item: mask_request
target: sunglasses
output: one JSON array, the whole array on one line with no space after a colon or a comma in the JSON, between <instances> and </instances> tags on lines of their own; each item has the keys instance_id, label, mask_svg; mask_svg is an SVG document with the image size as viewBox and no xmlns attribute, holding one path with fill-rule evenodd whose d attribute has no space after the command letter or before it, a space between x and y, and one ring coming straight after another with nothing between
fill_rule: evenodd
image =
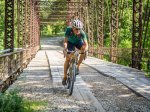
<instances>
[{"instance_id":1,"label":"sunglasses","mask_svg":"<svg viewBox=\"0 0 150 112\"><path fill-rule=\"evenodd\" d=\"M82 29L76 28L74 29L79 30L80 30Z\"/></svg>"}]
</instances>

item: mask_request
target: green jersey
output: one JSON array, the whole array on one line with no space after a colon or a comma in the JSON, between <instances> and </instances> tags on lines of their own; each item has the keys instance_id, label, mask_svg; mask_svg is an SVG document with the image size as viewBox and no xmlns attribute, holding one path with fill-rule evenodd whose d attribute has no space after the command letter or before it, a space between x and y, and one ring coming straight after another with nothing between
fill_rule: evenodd
<instances>
[{"instance_id":1,"label":"green jersey","mask_svg":"<svg viewBox=\"0 0 150 112\"><path fill-rule=\"evenodd\" d=\"M67 27L65 34L65 36L68 40L70 42L74 44L78 43L78 41L83 40L83 41L88 39L87 38L87 37L84 31L82 30L81 30L79 35L75 35L73 32L72 27Z\"/></svg>"}]
</instances>

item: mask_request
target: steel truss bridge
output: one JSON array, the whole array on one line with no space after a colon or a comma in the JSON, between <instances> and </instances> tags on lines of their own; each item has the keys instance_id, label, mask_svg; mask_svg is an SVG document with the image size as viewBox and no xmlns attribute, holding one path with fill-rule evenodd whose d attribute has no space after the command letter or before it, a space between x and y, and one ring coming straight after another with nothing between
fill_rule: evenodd
<instances>
[{"instance_id":1,"label":"steel truss bridge","mask_svg":"<svg viewBox=\"0 0 150 112\"><path fill-rule=\"evenodd\" d=\"M64 21L68 26L72 19L79 18L84 24L84 30L88 33L89 41L89 50L90 56L95 56L98 58L102 59L106 56L108 56L111 62L116 63L119 59L130 60L130 66L137 69L142 69L141 63L145 63L145 66L150 69L150 48L144 49L142 45L143 40L142 35L144 28L142 26L148 24L150 16L150 6L148 5L144 24L142 21L142 0L133 0L133 6L132 8L133 12L132 25L133 23L132 30L132 48L118 48L118 37L119 39L118 33L119 21L118 14L119 16L118 7L118 0L111 0L110 25L110 38L111 40L110 47L104 47L104 8L105 10L104 0L56 0L58 1L52 0L5 0L5 29L4 46L4 50L0 52L0 91L4 91L17 77L34 57L39 49L40 47L40 25L53 23L57 21ZM14 48L14 40L17 38L17 44L18 48ZM13 30L17 29L17 36L16 38ZM97 46L95 48L94 43L97 42ZM17 23L14 23L16 17L17 19ZM96 38L95 34L96 32Z\"/></svg>"}]
</instances>

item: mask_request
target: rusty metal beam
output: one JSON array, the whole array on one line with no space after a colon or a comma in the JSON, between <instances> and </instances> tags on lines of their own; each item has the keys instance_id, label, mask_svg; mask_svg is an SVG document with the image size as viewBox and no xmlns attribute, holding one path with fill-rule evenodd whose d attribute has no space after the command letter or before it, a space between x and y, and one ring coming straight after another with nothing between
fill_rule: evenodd
<instances>
[{"instance_id":1,"label":"rusty metal beam","mask_svg":"<svg viewBox=\"0 0 150 112\"><path fill-rule=\"evenodd\" d=\"M114 56L116 52L115 49L116 48L118 47L118 0L112 0L111 16L111 49L112 47L111 52L111 62L117 63L115 62L117 62L117 58L115 57Z\"/></svg>"},{"instance_id":2,"label":"rusty metal beam","mask_svg":"<svg viewBox=\"0 0 150 112\"><path fill-rule=\"evenodd\" d=\"M40 19L40 22L49 22L54 21L58 21L61 20L59 21L66 20L66 18L50 18L48 19Z\"/></svg>"},{"instance_id":3,"label":"rusty metal beam","mask_svg":"<svg viewBox=\"0 0 150 112\"><path fill-rule=\"evenodd\" d=\"M59 2L45 1L37 1L36 3L36 7L42 6L46 7L44 6L51 6L51 5L55 7L55 6L62 5L63 6L67 4L67 2ZM86 1L80 2L70 2L69 0L69 5L72 6L85 6L83 7L87 6L87 2Z\"/></svg>"},{"instance_id":4,"label":"rusty metal beam","mask_svg":"<svg viewBox=\"0 0 150 112\"><path fill-rule=\"evenodd\" d=\"M17 9L18 19L17 17L18 21L18 36L17 40L18 44L17 42L18 45L18 48L22 47L22 34L23 36L22 28L23 30L22 23L22 8L23 4L22 0L18 0L17 3Z\"/></svg>"},{"instance_id":5,"label":"rusty metal beam","mask_svg":"<svg viewBox=\"0 0 150 112\"><path fill-rule=\"evenodd\" d=\"M142 56L142 49L141 51L142 45L142 0L133 0L133 27L132 31L133 29L132 40L132 67L134 68L141 69L141 64L140 64Z\"/></svg>"},{"instance_id":6,"label":"rusty metal beam","mask_svg":"<svg viewBox=\"0 0 150 112\"><path fill-rule=\"evenodd\" d=\"M93 26L94 20L93 19L94 15L93 11L94 13L94 1L91 1L89 0L88 9L88 29L89 43L89 53L92 57L93 56L94 44L94 39L93 30Z\"/></svg>"},{"instance_id":7,"label":"rusty metal beam","mask_svg":"<svg viewBox=\"0 0 150 112\"><path fill-rule=\"evenodd\" d=\"M23 45L22 46L25 50L27 46L26 40L27 40L26 30L27 28L27 0L21 1L23 2L22 6L23 4L22 9L22 14L23 12L22 16L23 16L22 20L23 24L22 23L23 29L22 28L23 31L23 35L22 39L23 43L22 41Z\"/></svg>"},{"instance_id":8,"label":"rusty metal beam","mask_svg":"<svg viewBox=\"0 0 150 112\"><path fill-rule=\"evenodd\" d=\"M40 10L42 11L38 10L36 11L39 13L44 13L57 14L63 14L61 15L65 14L69 14L67 13L72 14L73 14L77 11L60 11L62 10L58 11L54 10L56 11L46 11Z\"/></svg>"},{"instance_id":9,"label":"rusty metal beam","mask_svg":"<svg viewBox=\"0 0 150 112\"><path fill-rule=\"evenodd\" d=\"M97 20L97 29L98 43L98 58L102 59L103 57L104 56L99 54L101 48L104 47L104 36L103 31L104 27L103 29L104 25L104 0L97 0L97 17L98 15Z\"/></svg>"},{"instance_id":10,"label":"rusty metal beam","mask_svg":"<svg viewBox=\"0 0 150 112\"><path fill-rule=\"evenodd\" d=\"M54 14L56 15L53 14L51 15L50 15L46 18L45 19L55 18L58 19L63 19L61 18L66 19L67 19L68 15L60 15ZM75 14L70 14L70 16L73 16ZM41 19L41 16L40 17ZM43 19L44 19L44 18L43 17Z\"/></svg>"},{"instance_id":11,"label":"rusty metal beam","mask_svg":"<svg viewBox=\"0 0 150 112\"><path fill-rule=\"evenodd\" d=\"M64 7L60 8L53 8L49 7L43 8L45 7L39 7L41 8L37 9L38 13L40 11L53 11L51 12L58 11L66 11L68 9L66 8L62 8ZM70 11L78 10L78 8L70 8Z\"/></svg>"},{"instance_id":12,"label":"rusty metal beam","mask_svg":"<svg viewBox=\"0 0 150 112\"><path fill-rule=\"evenodd\" d=\"M84 2L80 1L79 2L77 1L73 1L75 2L69 1L60 2L44 1L36 1L36 4L35 5L37 9L37 13L38 12L40 13L45 11L45 13L49 13L48 12L52 14L60 13L59 14L62 12L66 12L67 14L66 18L69 22L74 15L75 17L75 12L78 12L80 7L85 6L83 7L87 6L87 1L82 1ZM42 18L42 14L40 17ZM59 16L58 18L60 18Z\"/></svg>"},{"instance_id":13,"label":"rusty metal beam","mask_svg":"<svg viewBox=\"0 0 150 112\"><path fill-rule=\"evenodd\" d=\"M57 21L53 21L45 22L41 21L40 24L40 25L47 24L53 24Z\"/></svg>"},{"instance_id":14,"label":"rusty metal beam","mask_svg":"<svg viewBox=\"0 0 150 112\"><path fill-rule=\"evenodd\" d=\"M26 16L27 20L26 23L27 21L26 26L26 34L27 38L26 39L27 46L29 49L31 45L30 38L30 16L31 12L30 14L31 9L29 8L31 8L30 5L30 0L27 0L27 5L26 3L27 7L26 5L27 9L26 10L27 16L26 14L27 18Z\"/></svg>"},{"instance_id":15,"label":"rusty metal beam","mask_svg":"<svg viewBox=\"0 0 150 112\"><path fill-rule=\"evenodd\" d=\"M11 49L12 52L14 48L14 0L5 0L5 36L4 43L5 41L4 46L5 44L5 49Z\"/></svg>"}]
</instances>

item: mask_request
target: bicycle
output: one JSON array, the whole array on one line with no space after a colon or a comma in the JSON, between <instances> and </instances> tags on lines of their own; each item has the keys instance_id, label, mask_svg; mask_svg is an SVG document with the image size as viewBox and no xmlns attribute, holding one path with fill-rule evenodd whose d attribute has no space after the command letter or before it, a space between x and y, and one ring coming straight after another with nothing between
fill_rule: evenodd
<instances>
[{"instance_id":1,"label":"bicycle","mask_svg":"<svg viewBox=\"0 0 150 112\"><path fill-rule=\"evenodd\" d=\"M65 57L67 52L71 54L71 58L69 63L69 67L67 71L67 81L66 79L67 85L67 89L69 89L69 95L71 96L73 92L74 83L76 80L77 70L77 66L79 55L80 54L85 54L84 61L87 57L88 53L88 51L86 51L83 53L79 53L79 52L77 49L73 51L67 51L65 50L63 51L64 55L64 59Z\"/></svg>"},{"instance_id":2,"label":"bicycle","mask_svg":"<svg viewBox=\"0 0 150 112\"><path fill-rule=\"evenodd\" d=\"M69 64L69 67L67 71L67 81L66 79L67 86L66 84L67 88L68 90L69 88L69 95L71 96L73 92L74 84L74 83L76 80L76 75L77 75L76 73L77 69L77 65L79 54L78 50L74 50L76 51L66 51L70 53L71 57ZM64 52L64 56L65 58L65 54Z\"/></svg>"}]
</instances>

